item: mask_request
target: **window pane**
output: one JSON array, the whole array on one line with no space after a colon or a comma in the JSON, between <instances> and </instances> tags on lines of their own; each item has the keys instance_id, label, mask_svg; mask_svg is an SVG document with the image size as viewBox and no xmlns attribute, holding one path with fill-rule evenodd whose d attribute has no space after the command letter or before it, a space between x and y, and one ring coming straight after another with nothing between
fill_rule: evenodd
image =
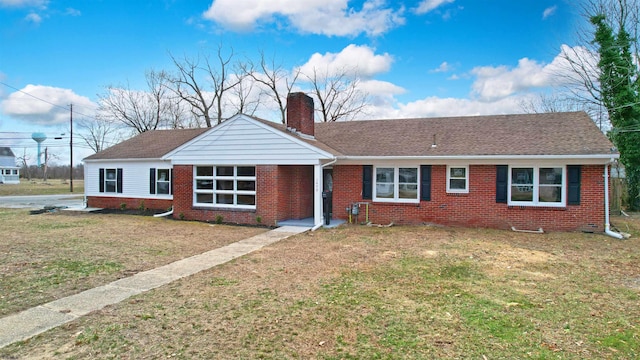
<instances>
[{"instance_id":1,"label":"window pane","mask_svg":"<svg viewBox=\"0 0 640 360\"><path fill-rule=\"evenodd\" d=\"M417 168L399 168L399 183L408 183L417 184L418 180L418 172Z\"/></svg>"},{"instance_id":2,"label":"window pane","mask_svg":"<svg viewBox=\"0 0 640 360\"><path fill-rule=\"evenodd\" d=\"M105 181L105 192L116 192L116 181Z\"/></svg>"},{"instance_id":3,"label":"window pane","mask_svg":"<svg viewBox=\"0 0 640 360\"><path fill-rule=\"evenodd\" d=\"M233 204L233 194L217 194L216 197L216 203L219 204Z\"/></svg>"},{"instance_id":4,"label":"window pane","mask_svg":"<svg viewBox=\"0 0 640 360\"><path fill-rule=\"evenodd\" d=\"M230 166L226 166L224 167L216 167L216 176L233 176L234 174L234 167Z\"/></svg>"},{"instance_id":5,"label":"window pane","mask_svg":"<svg viewBox=\"0 0 640 360\"><path fill-rule=\"evenodd\" d=\"M157 172L157 180L160 181L169 181L169 169L158 169Z\"/></svg>"},{"instance_id":6,"label":"window pane","mask_svg":"<svg viewBox=\"0 0 640 360\"><path fill-rule=\"evenodd\" d=\"M466 176L466 168L452 168L454 167L450 168L450 177L453 178L465 178Z\"/></svg>"},{"instance_id":7,"label":"window pane","mask_svg":"<svg viewBox=\"0 0 640 360\"><path fill-rule=\"evenodd\" d=\"M549 184L562 185L562 168L539 168L539 175L540 176L539 183L541 184Z\"/></svg>"},{"instance_id":8,"label":"window pane","mask_svg":"<svg viewBox=\"0 0 640 360\"><path fill-rule=\"evenodd\" d=\"M237 184L237 190L250 191L255 191L255 181L238 181Z\"/></svg>"},{"instance_id":9,"label":"window pane","mask_svg":"<svg viewBox=\"0 0 640 360\"><path fill-rule=\"evenodd\" d=\"M256 176L255 175L255 167L238 167L237 170L237 176L252 177Z\"/></svg>"},{"instance_id":10,"label":"window pane","mask_svg":"<svg viewBox=\"0 0 640 360\"><path fill-rule=\"evenodd\" d=\"M216 189L219 190L233 190L233 184L234 184L233 180L220 180L216 181Z\"/></svg>"},{"instance_id":11,"label":"window pane","mask_svg":"<svg viewBox=\"0 0 640 360\"><path fill-rule=\"evenodd\" d=\"M240 205L255 205L255 195L238 195L237 198L237 204Z\"/></svg>"},{"instance_id":12,"label":"window pane","mask_svg":"<svg viewBox=\"0 0 640 360\"><path fill-rule=\"evenodd\" d=\"M213 176L213 167L197 167L196 170L196 176Z\"/></svg>"},{"instance_id":13,"label":"window pane","mask_svg":"<svg viewBox=\"0 0 640 360\"><path fill-rule=\"evenodd\" d=\"M533 185L533 168L512 168L512 173L511 184L528 184Z\"/></svg>"},{"instance_id":14,"label":"window pane","mask_svg":"<svg viewBox=\"0 0 640 360\"><path fill-rule=\"evenodd\" d=\"M196 189L205 189L212 190L213 188L213 181L211 180L196 180Z\"/></svg>"},{"instance_id":15,"label":"window pane","mask_svg":"<svg viewBox=\"0 0 640 360\"><path fill-rule=\"evenodd\" d=\"M169 194L169 182L158 182L157 185L157 193L160 194Z\"/></svg>"},{"instance_id":16,"label":"window pane","mask_svg":"<svg viewBox=\"0 0 640 360\"><path fill-rule=\"evenodd\" d=\"M199 203L213 203L213 195L211 194L196 194L196 202Z\"/></svg>"},{"instance_id":17,"label":"window pane","mask_svg":"<svg viewBox=\"0 0 640 360\"><path fill-rule=\"evenodd\" d=\"M394 181L394 169L392 168L377 168L376 171L376 182L381 183L393 183Z\"/></svg>"},{"instance_id":18,"label":"window pane","mask_svg":"<svg viewBox=\"0 0 640 360\"><path fill-rule=\"evenodd\" d=\"M557 203L561 202L561 186L541 186L539 189L539 202L546 202Z\"/></svg>"},{"instance_id":19,"label":"window pane","mask_svg":"<svg viewBox=\"0 0 640 360\"><path fill-rule=\"evenodd\" d=\"M466 180L464 179L450 179L450 184L449 188L452 190L466 190Z\"/></svg>"},{"instance_id":20,"label":"window pane","mask_svg":"<svg viewBox=\"0 0 640 360\"><path fill-rule=\"evenodd\" d=\"M376 197L379 198L393 198L394 196L394 188L392 182L391 184L377 183L376 186Z\"/></svg>"},{"instance_id":21,"label":"window pane","mask_svg":"<svg viewBox=\"0 0 640 360\"><path fill-rule=\"evenodd\" d=\"M399 198L406 199L417 199L418 195L417 184L400 184L399 187Z\"/></svg>"},{"instance_id":22,"label":"window pane","mask_svg":"<svg viewBox=\"0 0 640 360\"><path fill-rule=\"evenodd\" d=\"M116 178L116 169L106 169L106 179L111 180L115 180Z\"/></svg>"},{"instance_id":23,"label":"window pane","mask_svg":"<svg viewBox=\"0 0 640 360\"><path fill-rule=\"evenodd\" d=\"M532 186L515 185L511 187L511 201L533 201L533 186Z\"/></svg>"}]
</instances>

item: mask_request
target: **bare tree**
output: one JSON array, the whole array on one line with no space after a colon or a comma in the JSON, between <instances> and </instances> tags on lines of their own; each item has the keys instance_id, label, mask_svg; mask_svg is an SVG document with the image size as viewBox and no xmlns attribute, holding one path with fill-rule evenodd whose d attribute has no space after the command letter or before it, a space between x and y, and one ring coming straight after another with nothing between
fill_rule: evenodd
<instances>
[{"instance_id":1,"label":"bare tree","mask_svg":"<svg viewBox=\"0 0 640 360\"><path fill-rule=\"evenodd\" d=\"M291 93L294 85L300 73L297 69L291 74L280 65L276 64L274 59L268 62L263 51L260 54L260 70L256 71L253 68L249 70L245 68L245 72L256 82L265 87L264 93L276 103L280 113L281 123L286 124L286 99L289 93Z\"/></svg>"},{"instance_id":2,"label":"bare tree","mask_svg":"<svg viewBox=\"0 0 640 360\"><path fill-rule=\"evenodd\" d=\"M96 153L106 148L109 144L119 142L120 138L118 134L116 125L111 120L98 118L99 119L81 119L76 122L79 130L78 133L85 143Z\"/></svg>"},{"instance_id":3,"label":"bare tree","mask_svg":"<svg viewBox=\"0 0 640 360\"><path fill-rule=\"evenodd\" d=\"M232 63L234 56L233 50L228 56L224 54L221 46L217 49L216 62L212 61L208 55L200 55L194 60L186 57L181 61L170 55L177 69L177 75L172 78L173 88L177 95L191 106L193 113L203 117L208 128L213 125L210 111L215 110L215 118L218 124L222 122L224 117L225 94L239 84L243 80L243 75L234 74L232 71L243 68ZM204 86L206 81L208 85Z\"/></svg>"},{"instance_id":4,"label":"bare tree","mask_svg":"<svg viewBox=\"0 0 640 360\"><path fill-rule=\"evenodd\" d=\"M230 89L230 93L234 96L229 100L233 103L232 105L236 110L236 114L242 114L253 115L260 105L262 93L256 92L256 82L254 82L252 78L245 76L234 88Z\"/></svg>"},{"instance_id":5,"label":"bare tree","mask_svg":"<svg viewBox=\"0 0 640 360\"><path fill-rule=\"evenodd\" d=\"M350 75L350 72L344 69L335 73L331 73L327 70L321 73L314 68L312 74L304 74L310 84L312 93L315 97L318 105L317 111L321 114L323 122L331 122L343 120L351 120L363 111L367 104L368 94L359 89L359 78L355 75Z\"/></svg>"},{"instance_id":6,"label":"bare tree","mask_svg":"<svg viewBox=\"0 0 640 360\"><path fill-rule=\"evenodd\" d=\"M145 76L148 89L146 91L132 90L128 84L124 87L109 86L105 94L99 95L99 116L121 123L125 126L134 129L136 133L140 133L151 130L170 127L176 121L170 121L166 118L166 114L171 114L177 103L170 95L168 86L169 78L164 71L157 72L152 70L146 72Z\"/></svg>"},{"instance_id":7,"label":"bare tree","mask_svg":"<svg viewBox=\"0 0 640 360\"><path fill-rule=\"evenodd\" d=\"M30 167L28 164L29 159L31 158L27 155L26 148L23 148L23 154L21 157L17 157L16 160L17 160L21 163L23 174L25 174L26 175L29 182L32 178Z\"/></svg>"}]
</instances>

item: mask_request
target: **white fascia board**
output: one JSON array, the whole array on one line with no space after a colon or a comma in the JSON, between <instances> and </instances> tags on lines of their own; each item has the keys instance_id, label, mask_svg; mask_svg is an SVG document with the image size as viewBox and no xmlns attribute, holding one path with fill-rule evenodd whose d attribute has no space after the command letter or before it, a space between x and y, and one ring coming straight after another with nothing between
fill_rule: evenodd
<instances>
[{"instance_id":1,"label":"white fascia board","mask_svg":"<svg viewBox=\"0 0 640 360\"><path fill-rule=\"evenodd\" d=\"M82 160L83 163L102 163L111 162L109 163L117 162L121 162L125 163L132 162L169 162L168 159L160 158L128 158L124 159L96 159Z\"/></svg>"},{"instance_id":2,"label":"white fascia board","mask_svg":"<svg viewBox=\"0 0 640 360\"><path fill-rule=\"evenodd\" d=\"M619 154L613 154L573 155L484 155L462 156L348 156L338 157L337 165L355 165L367 163L408 163L449 164L492 164L522 162L549 162L571 164L582 164L586 165L593 164L606 164L611 161L619 158Z\"/></svg>"}]
</instances>

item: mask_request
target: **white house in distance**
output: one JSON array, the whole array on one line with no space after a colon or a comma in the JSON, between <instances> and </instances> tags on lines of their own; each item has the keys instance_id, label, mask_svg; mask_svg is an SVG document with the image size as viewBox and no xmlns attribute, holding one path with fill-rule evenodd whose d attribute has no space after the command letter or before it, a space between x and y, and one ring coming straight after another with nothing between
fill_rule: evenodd
<instances>
[{"instance_id":1,"label":"white house in distance","mask_svg":"<svg viewBox=\"0 0 640 360\"><path fill-rule=\"evenodd\" d=\"M16 164L15 156L10 147L0 147L0 184L19 184L19 168Z\"/></svg>"}]
</instances>

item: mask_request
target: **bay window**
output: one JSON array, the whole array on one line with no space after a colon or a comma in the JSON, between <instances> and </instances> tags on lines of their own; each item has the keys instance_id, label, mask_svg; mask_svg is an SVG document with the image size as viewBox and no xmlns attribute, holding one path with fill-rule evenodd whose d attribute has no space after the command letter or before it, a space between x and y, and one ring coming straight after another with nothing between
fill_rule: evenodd
<instances>
[{"instance_id":1,"label":"bay window","mask_svg":"<svg viewBox=\"0 0 640 360\"><path fill-rule=\"evenodd\" d=\"M221 207L233 207L240 208L255 209L256 205L256 170L254 166L196 166L194 170L194 205L199 205Z\"/></svg>"},{"instance_id":2,"label":"bay window","mask_svg":"<svg viewBox=\"0 0 640 360\"><path fill-rule=\"evenodd\" d=\"M566 182L565 167L559 167L526 166L519 167L510 167L508 194L509 204L516 205L549 206L564 206L566 202L565 197Z\"/></svg>"}]
</instances>

